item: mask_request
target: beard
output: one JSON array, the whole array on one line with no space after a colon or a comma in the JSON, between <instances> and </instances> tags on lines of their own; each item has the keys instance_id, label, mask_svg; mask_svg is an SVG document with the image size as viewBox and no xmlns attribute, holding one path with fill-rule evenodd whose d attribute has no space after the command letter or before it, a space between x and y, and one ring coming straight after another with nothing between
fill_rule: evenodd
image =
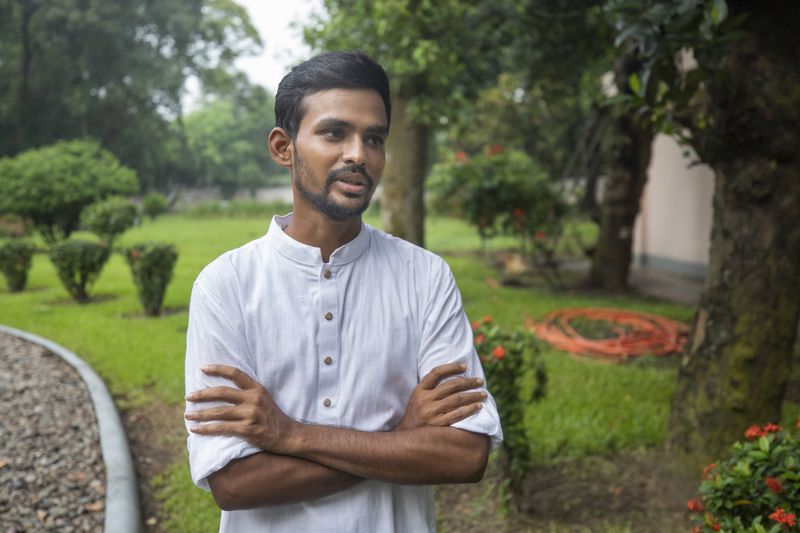
<instances>
[{"instance_id":1,"label":"beard","mask_svg":"<svg viewBox=\"0 0 800 533\"><path fill-rule=\"evenodd\" d=\"M314 206L316 210L334 220L342 221L361 216L369 206L373 190L374 182L373 178L367 173L365 169L357 165L349 165L330 171L325 181L323 189L316 193L305 186L304 182L308 175L307 168L298 154L295 160L293 184L300 195ZM352 205L344 205L336 202L331 193L332 184L343 175L357 173L364 177L367 182L368 191L360 203ZM357 198L358 196L345 193L346 197Z\"/></svg>"}]
</instances>

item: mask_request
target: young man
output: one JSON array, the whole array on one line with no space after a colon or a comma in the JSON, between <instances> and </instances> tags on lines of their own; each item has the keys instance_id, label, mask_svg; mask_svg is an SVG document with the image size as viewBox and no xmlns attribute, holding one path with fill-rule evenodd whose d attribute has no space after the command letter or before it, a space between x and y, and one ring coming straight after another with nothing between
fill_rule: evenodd
<instances>
[{"instance_id":1,"label":"young man","mask_svg":"<svg viewBox=\"0 0 800 533\"><path fill-rule=\"evenodd\" d=\"M453 276L445 262L431 253L365 225L361 219L383 171L391 111L387 76L379 65L359 52L324 53L294 68L281 82L276 97L276 126L268 136L271 158L292 172L294 212L274 218L266 235L216 259L198 276L191 299L186 368L188 446L193 480L201 487L210 489L223 512L221 531L330 532L417 532L435 529L431 484L480 481L490 448L499 445L502 435L494 401L483 386L483 373L473 347L472 335Z\"/></svg>"}]
</instances>

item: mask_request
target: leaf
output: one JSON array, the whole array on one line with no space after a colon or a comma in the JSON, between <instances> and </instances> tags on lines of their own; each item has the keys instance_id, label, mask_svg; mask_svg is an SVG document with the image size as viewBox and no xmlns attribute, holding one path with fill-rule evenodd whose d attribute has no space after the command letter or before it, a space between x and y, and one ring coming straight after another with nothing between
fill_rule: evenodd
<instances>
[{"instance_id":1,"label":"leaf","mask_svg":"<svg viewBox=\"0 0 800 533\"><path fill-rule=\"evenodd\" d=\"M714 26L717 26L723 22L727 17L728 12L728 8L726 0L712 0L710 8L710 19Z\"/></svg>"},{"instance_id":2,"label":"leaf","mask_svg":"<svg viewBox=\"0 0 800 533\"><path fill-rule=\"evenodd\" d=\"M638 95L641 94L641 85L640 80L638 74L634 72L629 77L628 82L629 86L633 92L633 93Z\"/></svg>"}]
</instances>

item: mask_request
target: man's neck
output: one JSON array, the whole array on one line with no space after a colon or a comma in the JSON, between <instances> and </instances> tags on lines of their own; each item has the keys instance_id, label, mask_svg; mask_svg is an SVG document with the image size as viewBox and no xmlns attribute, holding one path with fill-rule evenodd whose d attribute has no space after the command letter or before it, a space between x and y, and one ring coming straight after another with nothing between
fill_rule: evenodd
<instances>
[{"instance_id":1,"label":"man's neck","mask_svg":"<svg viewBox=\"0 0 800 533\"><path fill-rule=\"evenodd\" d=\"M333 220L316 211L307 212L303 209L293 211L289 224L285 229L285 233L297 241L310 246L318 247L321 251L323 262L327 263L333 251L354 239L360 232L362 225L361 216L341 221Z\"/></svg>"}]
</instances>

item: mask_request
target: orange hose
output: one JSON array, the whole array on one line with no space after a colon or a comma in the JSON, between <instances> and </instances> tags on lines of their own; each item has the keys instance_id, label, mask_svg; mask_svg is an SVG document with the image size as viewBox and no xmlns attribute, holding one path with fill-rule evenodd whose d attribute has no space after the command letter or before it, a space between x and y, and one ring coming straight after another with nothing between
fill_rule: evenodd
<instances>
[{"instance_id":1,"label":"orange hose","mask_svg":"<svg viewBox=\"0 0 800 533\"><path fill-rule=\"evenodd\" d=\"M574 308L555 311L546 315L543 321L528 320L528 326L539 338L564 351L618 360L645 354L666 355L682 351L688 334L688 328L685 324L657 315L618 309L598 308ZM587 339L576 330L570 322L575 319L598 320L606 321L612 324L612 330L616 333L615 337L604 339Z\"/></svg>"}]
</instances>

